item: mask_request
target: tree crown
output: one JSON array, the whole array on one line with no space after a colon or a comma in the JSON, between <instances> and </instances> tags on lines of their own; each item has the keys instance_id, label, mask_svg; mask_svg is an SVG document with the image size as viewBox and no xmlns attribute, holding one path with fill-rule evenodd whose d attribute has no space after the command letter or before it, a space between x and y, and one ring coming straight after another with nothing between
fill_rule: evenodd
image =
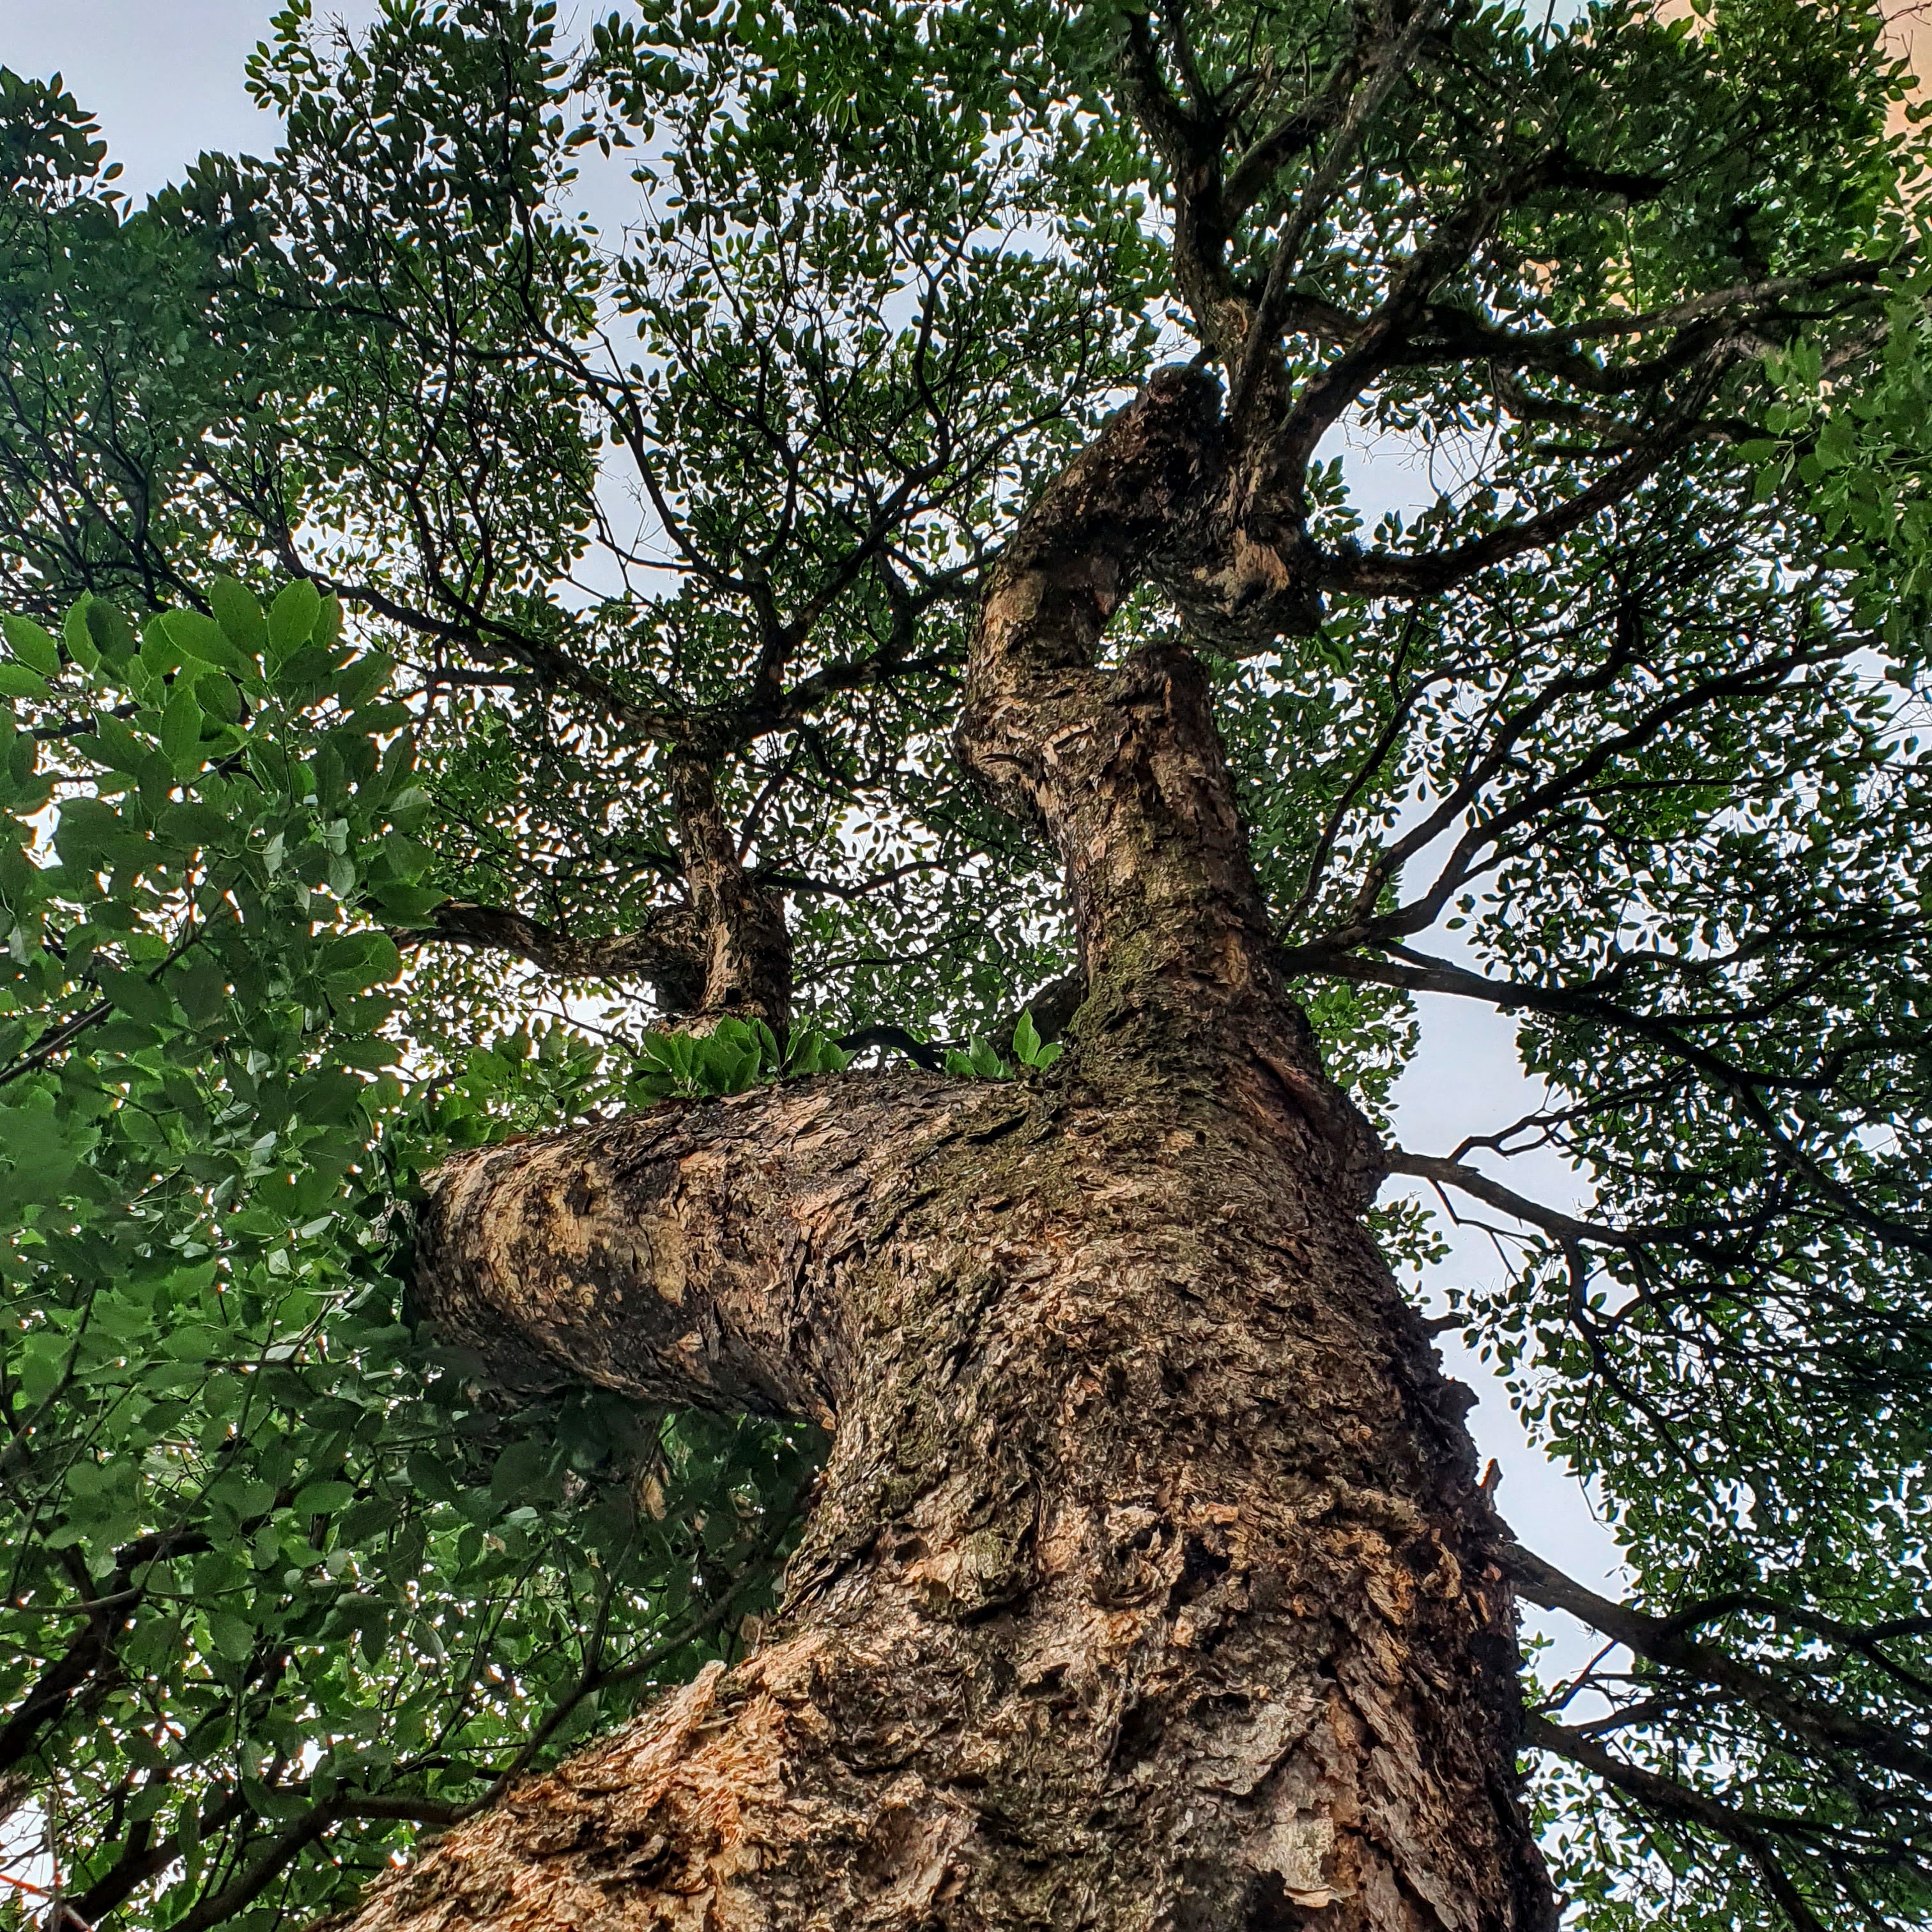
<instances>
[{"instance_id":1,"label":"tree crown","mask_svg":"<svg viewBox=\"0 0 1932 1932\"><path fill-rule=\"evenodd\" d=\"M1739 0L1693 20L1604 4L1565 23L1473 6L634 7L566 44L548 4L395 4L360 38L285 8L250 70L287 135L268 160L211 157L136 211L70 94L2 75L0 596L8 604L3 1064L9 1546L0 1768L38 1794L73 1911L202 1928L330 1909L412 1828L446 1824L654 1685L734 1648L768 1586L814 1451L776 1424L492 1391L462 1353L412 1337L403 1300L413 1180L448 1150L637 1105L827 1073L874 1052L979 1077L1034 1077L1104 974L1081 953L1048 842L952 758L975 614L1028 507L1161 370L1203 398L1184 514L1131 559L1102 659L1178 644L1204 666L1277 947L1335 1075L1381 1130L1433 997L1509 1012L1546 1106L1389 1165L1498 1231L1506 1277L1453 1294L1448 1315L1508 1372L1526 1413L1612 1509L1642 1607L1619 1613L1526 1566L1526 1589L1590 1617L1636 1661L1537 1693L1554 1838L1588 1922L1914 1924L1926 1908L1927 964L1928 424L1932 383L1918 144L1886 131L1907 83L1866 7ZM1351 438L1426 470L1426 502L1366 514ZM1541 1148L1577 1169L1586 1207L1527 1199L1504 1161ZM1436 1223L1399 1198L1375 1222L1400 1264L1438 1252ZM1763 1691L1775 1672L1810 1677L1854 1730Z\"/></svg>"}]
</instances>

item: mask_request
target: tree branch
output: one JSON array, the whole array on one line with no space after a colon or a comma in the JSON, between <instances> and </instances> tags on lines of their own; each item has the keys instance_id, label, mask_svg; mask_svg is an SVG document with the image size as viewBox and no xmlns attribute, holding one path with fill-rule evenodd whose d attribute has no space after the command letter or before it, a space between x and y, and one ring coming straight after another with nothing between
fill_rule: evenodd
<instances>
[{"instance_id":1,"label":"tree branch","mask_svg":"<svg viewBox=\"0 0 1932 1932\"><path fill-rule=\"evenodd\" d=\"M662 908L634 932L593 939L576 939L515 910L448 899L433 910L430 928L398 934L400 944L446 943L510 952L559 977L605 980L642 979L681 991L702 983L704 954L701 928L692 910L682 905Z\"/></svg>"},{"instance_id":2,"label":"tree branch","mask_svg":"<svg viewBox=\"0 0 1932 1932\"><path fill-rule=\"evenodd\" d=\"M1782 1869L1768 1834L1709 1795L1628 1762L1577 1732L1531 1712L1525 1717L1525 1742L1591 1771L1655 1814L1696 1823L1711 1830L1748 1856L1797 1932L1826 1932L1826 1928Z\"/></svg>"},{"instance_id":3,"label":"tree branch","mask_svg":"<svg viewBox=\"0 0 1932 1932\"><path fill-rule=\"evenodd\" d=\"M1652 1229L1623 1231L1586 1222L1522 1196L1477 1169L1451 1159L1420 1155L1396 1148L1388 1152L1385 1161L1388 1173L1426 1180L1439 1187L1454 1188L1564 1241L1590 1241L1616 1247L1636 1248L1660 1231Z\"/></svg>"},{"instance_id":4,"label":"tree branch","mask_svg":"<svg viewBox=\"0 0 1932 1932\"><path fill-rule=\"evenodd\" d=\"M874 1047L884 1047L899 1053L923 1070L936 1073L944 1070L946 1054L943 1046L922 1040L902 1027L890 1024L873 1024L838 1037L835 1043L843 1051L855 1053Z\"/></svg>"},{"instance_id":5,"label":"tree branch","mask_svg":"<svg viewBox=\"0 0 1932 1932\"><path fill-rule=\"evenodd\" d=\"M1588 990L1540 986L1516 980L1499 981L1408 948L1398 949L1405 963L1370 958L1322 942L1293 949L1282 956L1282 968L1292 975L1313 973L1417 992L1432 992L1478 999L1506 1012L1522 1009L1596 1022L1639 1035L1733 1090L1758 1088L1809 1092L1827 1084L1821 1080L1784 1075L1738 1065L1686 1038L1668 1022L1623 1008Z\"/></svg>"},{"instance_id":6,"label":"tree branch","mask_svg":"<svg viewBox=\"0 0 1932 1932\"><path fill-rule=\"evenodd\" d=\"M1393 86L1407 73L1439 8L1440 0L1416 0L1413 12L1393 43L1368 56L1369 79L1351 101L1312 178L1300 194L1276 244L1232 388L1228 416L1238 428L1245 420L1280 328L1291 274L1306 239L1327 209L1354 158L1360 140ZM1405 284L1422 273L1420 254L1379 316L1364 328L1365 338L1394 328L1406 302ZM1303 408L1298 402L1284 429L1287 440Z\"/></svg>"},{"instance_id":7,"label":"tree branch","mask_svg":"<svg viewBox=\"0 0 1932 1932\"><path fill-rule=\"evenodd\" d=\"M1574 1580L1518 1543L1507 1550L1505 1562L1520 1594L1544 1608L1563 1610L1654 1664L1682 1672L1725 1692L1812 1747L1852 1752L1906 1777L1932 1783L1932 1752L1892 1729L1793 1691L1771 1671L1738 1659L1714 1646L1690 1639L1672 1628L1671 1622L1604 1598Z\"/></svg>"},{"instance_id":8,"label":"tree branch","mask_svg":"<svg viewBox=\"0 0 1932 1932\"><path fill-rule=\"evenodd\" d=\"M87 1606L88 1623L59 1658L50 1664L0 1730L0 1772L8 1771L34 1752L45 1732L60 1722L77 1691L112 1659L115 1639L131 1613L140 1593L130 1588L135 1571L171 1553L197 1553L208 1547L206 1538L198 1532L177 1531L144 1535L116 1552L113 1567Z\"/></svg>"},{"instance_id":9,"label":"tree branch","mask_svg":"<svg viewBox=\"0 0 1932 1932\"><path fill-rule=\"evenodd\" d=\"M1439 594L1479 572L1556 541L1635 491L1686 438L1709 388L1708 379L1695 386L1693 394L1631 445L1619 461L1570 500L1450 550L1408 555L1379 549L1354 555L1327 553L1322 561L1319 580L1323 588L1372 596L1423 596Z\"/></svg>"}]
</instances>

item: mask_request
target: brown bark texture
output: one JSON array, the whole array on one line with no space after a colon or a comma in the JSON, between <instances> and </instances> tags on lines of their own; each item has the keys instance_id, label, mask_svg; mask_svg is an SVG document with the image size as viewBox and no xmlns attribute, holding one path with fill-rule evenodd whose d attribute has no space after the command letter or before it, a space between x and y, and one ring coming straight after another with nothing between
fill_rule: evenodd
<instances>
[{"instance_id":1,"label":"brown bark texture","mask_svg":"<svg viewBox=\"0 0 1932 1932\"><path fill-rule=\"evenodd\" d=\"M1518 1796L1515 1614L1462 1417L1466 1408L1360 1221L1379 1175L1374 1138L1322 1069L1277 974L1200 667L1178 646L1097 667L1094 646L1110 613L1214 486L1215 395L1203 379L1166 376L1120 416L1024 521L987 586L959 736L963 760L1001 802L1042 825L1064 860L1088 991L1059 1065L1008 1086L910 1072L818 1078L461 1156L442 1172L424 1220L418 1294L440 1325L521 1387L584 1381L646 1396L818 1419L833 1433L830 1462L764 1647L508 1796L370 1894L361 1932L790 1932L790 1928L1076 1928L1132 1932L1544 1932L1555 1912Z\"/></svg>"}]
</instances>

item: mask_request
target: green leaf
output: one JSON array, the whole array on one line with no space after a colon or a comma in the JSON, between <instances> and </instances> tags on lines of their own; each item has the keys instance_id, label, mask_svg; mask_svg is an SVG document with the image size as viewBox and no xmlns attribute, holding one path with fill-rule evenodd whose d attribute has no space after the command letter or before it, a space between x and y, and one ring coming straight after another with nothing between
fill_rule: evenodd
<instances>
[{"instance_id":1,"label":"green leaf","mask_svg":"<svg viewBox=\"0 0 1932 1932\"><path fill-rule=\"evenodd\" d=\"M202 762L200 749L203 716L192 684L177 681L164 712L158 736L162 754L176 774L185 777L200 769Z\"/></svg>"},{"instance_id":2,"label":"green leaf","mask_svg":"<svg viewBox=\"0 0 1932 1932\"><path fill-rule=\"evenodd\" d=\"M290 1506L292 1512L298 1519L331 1514L346 1507L355 1498L354 1486L337 1480L321 1480L307 1484L296 1493Z\"/></svg>"},{"instance_id":3,"label":"green leaf","mask_svg":"<svg viewBox=\"0 0 1932 1932\"><path fill-rule=\"evenodd\" d=\"M59 649L52 638L38 624L25 616L9 615L0 619L0 627L15 658L28 669L50 679L58 674L61 663Z\"/></svg>"},{"instance_id":4,"label":"green leaf","mask_svg":"<svg viewBox=\"0 0 1932 1932\"><path fill-rule=\"evenodd\" d=\"M989 1042L976 1034L970 1041L970 1067L977 1078L990 1080L1000 1080L1011 1078L1011 1070Z\"/></svg>"},{"instance_id":5,"label":"green leaf","mask_svg":"<svg viewBox=\"0 0 1932 1932\"><path fill-rule=\"evenodd\" d=\"M1020 1064L1034 1070L1043 1070L1052 1066L1061 1055L1063 1049L1059 1043L1042 1044L1030 1010L1023 1010L1014 1030L1013 1052Z\"/></svg>"},{"instance_id":6,"label":"green leaf","mask_svg":"<svg viewBox=\"0 0 1932 1932\"><path fill-rule=\"evenodd\" d=\"M104 861L123 832L121 816L111 803L100 798L77 794L62 801L57 814L54 836L56 848L70 864L92 866Z\"/></svg>"},{"instance_id":7,"label":"green leaf","mask_svg":"<svg viewBox=\"0 0 1932 1932\"><path fill-rule=\"evenodd\" d=\"M170 641L184 658L238 673L246 668L246 662L221 625L195 610L178 610L165 614L160 620Z\"/></svg>"},{"instance_id":8,"label":"green leaf","mask_svg":"<svg viewBox=\"0 0 1932 1932\"><path fill-rule=\"evenodd\" d=\"M266 651L270 640L268 625L256 596L238 580L230 577L217 577L208 584L207 593L215 619L230 643L244 656L259 657Z\"/></svg>"},{"instance_id":9,"label":"green leaf","mask_svg":"<svg viewBox=\"0 0 1932 1932\"><path fill-rule=\"evenodd\" d=\"M257 1638L256 1628L244 1618L229 1612L211 1611L204 1613L211 1640L217 1654L232 1664L247 1663L254 1653Z\"/></svg>"},{"instance_id":10,"label":"green leaf","mask_svg":"<svg viewBox=\"0 0 1932 1932\"><path fill-rule=\"evenodd\" d=\"M394 661L381 652L370 652L353 660L338 677L335 688L338 701L346 710L359 706L386 684L394 670Z\"/></svg>"},{"instance_id":11,"label":"green leaf","mask_svg":"<svg viewBox=\"0 0 1932 1932\"><path fill-rule=\"evenodd\" d=\"M305 580L296 580L284 587L271 605L267 620L268 643L271 652L277 658L284 658L311 638L322 602L314 584Z\"/></svg>"},{"instance_id":12,"label":"green leaf","mask_svg":"<svg viewBox=\"0 0 1932 1932\"><path fill-rule=\"evenodd\" d=\"M850 1066L852 1055L840 1048L815 1021L795 1026L784 1067L787 1077L803 1077L827 1072L843 1072Z\"/></svg>"},{"instance_id":13,"label":"green leaf","mask_svg":"<svg viewBox=\"0 0 1932 1932\"><path fill-rule=\"evenodd\" d=\"M233 724L241 722L244 711L241 694L232 678L217 670L194 680L196 698L205 712L222 723Z\"/></svg>"},{"instance_id":14,"label":"green leaf","mask_svg":"<svg viewBox=\"0 0 1932 1932\"><path fill-rule=\"evenodd\" d=\"M97 670L101 661L100 651L87 628L84 612L77 607L69 612L62 628L62 640L70 658L85 672L91 675Z\"/></svg>"},{"instance_id":15,"label":"green leaf","mask_svg":"<svg viewBox=\"0 0 1932 1932\"><path fill-rule=\"evenodd\" d=\"M151 687L158 684L184 662L184 653L172 635L167 614L158 614L151 618L142 629L139 650L139 662Z\"/></svg>"},{"instance_id":16,"label":"green leaf","mask_svg":"<svg viewBox=\"0 0 1932 1932\"><path fill-rule=\"evenodd\" d=\"M86 632L102 656L112 664L121 664L134 654L138 642L125 615L116 606L100 598L94 598L85 601L84 618Z\"/></svg>"},{"instance_id":17,"label":"green leaf","mask_svg":"<svg viewBox=\"0 0 1932 1932\"><path fill-rule=\"evenodd\" d=\"M8 697L28 699L44 698L50 695L50 687L44 679L22 664L0 662L0 694Z\"/></svg>"},{"instance_id":18,"label":"green leaf","mask_svg":"<svg viewBox=\"0 0 1932 1932\"><path fill-rule=\"evenodd\" d=\"M448 894L440 889L404 884L385 884L374 889L373 896L385 916L404 926L424 926L434 923L431 916L436 908L448 902Z\"/></svg>"},{"instance_id":19,"label":"green leaf","mask_svg":"<svg viewBox=\"0 0 1932 1932\"><path fill-rule=\"evenodd\" d=\"M167 982L170 991L192 1022L204 1024L226 1016L229 1009L227 980L221 968L210 962L191 965L172 976Z\"/></svg>"},{"instance_id":20,"label":"green leaf","mask_svg":"<svg viewBox=\"0 0 1932 1932\"><path fill-rule=\"evenodd\" d=\"M91 671L99 662L102 654L89 629L86 613L92 598L85 594L69 608L62 625L62 639L70 658Z\"/></svg>"},{"instance_id":21,"label":"green leaf","mask_svg":"<svg viewBox=\"0 0 1932 1932\"><path fill-rule=\"evenodd\" d=\"M160 1024L170 1018L171 1003L169 994L144 972L113 968L100 964L95 969L104 992L122 1012L139 1022Z\"/></svg>"},{"instance_id":22,"label":"green leaf","mask_svg":"<svg viewBox=\"0 0 1932 1932\"><path fill-rule=\"evenodd\" d=\"M412 1450L406 1459L407 1474L411 1483L434 1501L454 1503L460 1492L459 1486L452 1478L442 1460L425 1449Z\"/></svg>"},{"instance_id":23,"label":"green leaf","mask_svg":"<svg viewBox=\"0 0 1932 1932\"><path fill-rule=\"evenodd\" d=\"M332 592L323 599L311 634L314 641L324 649L333 649L340 640L343 628L344 610L339 596Z\"/></svg>"},{"instance_id":24,"label":"green leaf","mask_svg":"<svg viewBox=\"0 0 1932 1932\"><path fill-rule=\"evenodd\" d=\"M366 932L348 934L329 942L318 958L316 968L318 976L330 982L338 990L354 992L394 979L401 969L400 956L393 941L380 932Z\"/></svg>"}]
</instances>

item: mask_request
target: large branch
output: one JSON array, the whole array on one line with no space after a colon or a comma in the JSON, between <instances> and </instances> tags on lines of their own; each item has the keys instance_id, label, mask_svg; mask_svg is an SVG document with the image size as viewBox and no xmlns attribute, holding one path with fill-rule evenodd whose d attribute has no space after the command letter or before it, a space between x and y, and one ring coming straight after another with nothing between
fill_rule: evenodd
<instances>
[{"instance_id":1,"label":"large branch","mask_svg":"<svg viewBox=\"0 0 1932 1932\"><path fill-rule=\"evenodd\" d=\"M1621 1248L1640 1247L1646 1240L1668 1236L1669 1229L1646 1228L1624 1230L1586 1222L1520 1195L1464 1162L1451 1159L1416 1154L1404 1148L1390 1149L1385 1160L1388 1174L1426 1180L1439 1189L1454 1188L1565 1243L1588 1241Z\"/></svg>"},{"instance_id":2,"label":"large branch","mask_svg":"<svg viewBox=\"0 0 1932 1932\"><path fill-rule=\"evenodd\" d=\"M1028 512L989 577L971 656L958 743L963 760L1005 811L1046 830L1064 860L1090 990L1124 968L1144 988L1159 977L1210 984L1219 976L1207 959L1254 950L1261 908L1228 781L1205 682L1185 652L1143 650L1118 672L1100 670L1094 654L1103 628L1160 549L1185 540L1197 504L1214 488L1222 456L1217 385L1200 372L1166 370L1115 416Z\"/></svg>"},{"instance_id":3,"label":"large branch","mask_svg":"<svg viewBox=\"0 0 1932 1932\"><path fill-rule=\"evenodd\" d=\"M1436 596L1483 571L1558 542L1605 509L1620 503L1641 487L1690 436L1709 384L1698 383L1694 400L1670 412L1634 441L1616 463L1570 499L1449 549L1404 554L1379 548L1353 555L1330 553L1323 558L1321 580L1324 588L1376 596L1414 597Z\"/></svg>"},{"instance_id":4,"label":"large branch","mask_svg":"<svg viewBox=\"0 0 1932 1932\"><path fill-rule=\"evenodd\" d=\"M409 937L417 941L434 940L508 952L562 978L604 980L641 979L667 986L680 986L702 974L702 931L693 912L682 906L667 908L651 914L640 927L629 933L589 939L578 939L512 909L451 899L433 908L430 928Z\"/></svg>"},{"instance_id":5,"label":"large branch","mask_svg":"<svg viewBox=\"0 0 1932 1932\"><path fill-rule=\"evenodd\" d=\"M854 1338L838 1270L841 1256L948 1122L985 1100L984 1089L897 1072L787 1084L710 1103L675 1103L568 1133L455 1155L437 1173L419 1226L412 1312L478 1355L491 1378L525 1390L590 1383L640 1398L717 1409L832 1420L850 1375Z\"/></svg>"},{"instance_id":6,"label":"large branch","mask_svg":"<svg viewBox=\"0 0 1932 1932\"><path fill-rule=\"evenodd\" d=\"M782 1040L788 1031L790 1003L791 950L782 887L748 868L718 800L715 770L704 760L680 749L668 761L678 842L689 902L656 909L628 934L578 939L514 910L449 899L432 910L430 928L410 937L507 951L562 978L598 980L641 979L654 983L665 1006L701 1022L727 1013L764 1020Z\"/></svg>"},{"instance_id":7,"label":"large branch","mask_svg":"<svg viewBox=\"0 0 1932 1932\"><path fill-rule=\"evenodd\" d=\"M1268 360L1274 355L1294 272L1304 247L1340 189L1363 138L1390 92L1412 66L1424 37L1438 11L1438 0L1418 0L1398 36L1370 51L1364 60L1367 76L1349 104L1316 169L1298 196L1279 237L1232 388L1229 413L1237 424L1244 420ZM1364 326L1365 342L1382 327L1396 328L1401 304L1392 301L1386 326L1379 317ZM1284 431L1292 439L1293 416Z\"/></svg>"},{"instance_id":8,"label":"large branch","mask_svg":"<svg viewBox=\"0 0 1932 1932\"><path fill-rule=\"evenodd\" d=\"M1124 20L1120 81L1132 112L1166 163L1173 185L1172 254L1177 282L1204 338L1230 356L1237 350L1246 326L1246 308L1235 290L1226 258L1234 214L1224 203L1220 179L1225 126L1209 101L1184 104L1176 97L1163 70L1149 19L1144 12L1129 12Z\"/></svg>"}]
</instances>

